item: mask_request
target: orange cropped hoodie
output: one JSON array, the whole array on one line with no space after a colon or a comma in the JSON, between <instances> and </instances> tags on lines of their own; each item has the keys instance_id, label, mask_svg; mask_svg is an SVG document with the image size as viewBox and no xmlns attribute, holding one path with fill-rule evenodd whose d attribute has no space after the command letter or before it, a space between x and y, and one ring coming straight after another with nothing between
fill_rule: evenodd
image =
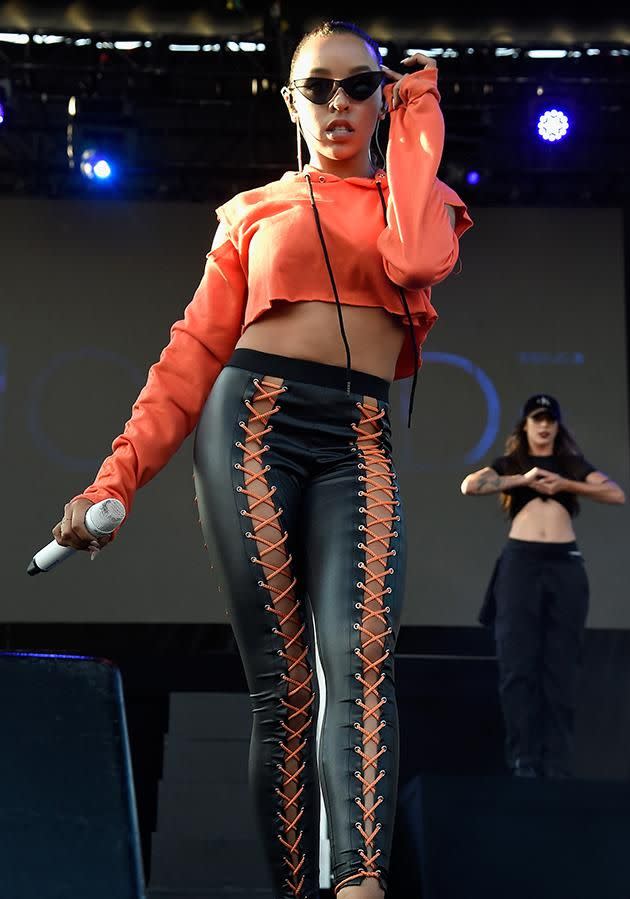
<instances>
[{"instance_id":1,"label":"orange cropped hoodie","mask_svg":"<svg viewBox=\"0 0 630 899\"><path fill-rule=\"evenodd\" d=\"M396 366L396 379L412 374L420 362L417 353L438 316L431 303L431 287L451 273L458 257L458 239L472 224L463 201L436 176L443 148L444 130L435 69L427 69L405 76L399 92L400 105L391 111L392 84L384 88L391 112L386 171L377 172L374 178L351 177L343 179L309 167L259 188L238 194L216 211L227 232L227 240L207 255L204 275L181 320L172 325L170 340L153 366L122 433L116 438L93 483L81 495L95 502L108 497L120 498L129 514L136 491L160 471L196 425L212 385L229 358L243 330L278 301L336 301L311 206L312 191L341 304L384 308L396 316L406 315L400 292L403 288L414 334L407 337ZM451 226L445 205L455 208L455 228Z\"/></svg>"}]
</instances>

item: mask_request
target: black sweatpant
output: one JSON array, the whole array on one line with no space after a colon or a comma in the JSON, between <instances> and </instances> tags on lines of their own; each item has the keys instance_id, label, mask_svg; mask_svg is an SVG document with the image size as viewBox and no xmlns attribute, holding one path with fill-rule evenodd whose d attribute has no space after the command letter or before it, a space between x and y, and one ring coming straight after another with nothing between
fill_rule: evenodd
<instances>
[{"instance_id":1,"label":"black sweatpant","mask_svg":"<svg viewBox=\"0 0 630 899\"><path fill-rule=\"evenodd\" d=\"M589 587L582 554L575 543L546 543L509 539L501 555L494 575L493 592L496 605L495 635L499 674L499 690L506 731L506 760L511 769L518 764L532 766L551 775L569 775L572 768L573 735L578 676L589 597Z\"/></svg>"},{"instance_id":2,"label":"black sweatpant","mask_svg":"<svg viewBox=\"0 0 630 899\"><path fill-rule=\"evenodd\" d=\"M404 524L391 453L386 380L353 371L348 394L345 369L238 349L215 383L197 428L194 453L196 489L202 529L218 549L228 588L231 622L245 669L253 709L250 778L276 899L313 899L318 896L319 774L328 817L335 888L369 879L387 880L397 790L398 728L394 684L393 657L404 587ZM316 752L317 689L312 625L315 632L327 689L318 772Z\"/></svg>"}]
</instances>

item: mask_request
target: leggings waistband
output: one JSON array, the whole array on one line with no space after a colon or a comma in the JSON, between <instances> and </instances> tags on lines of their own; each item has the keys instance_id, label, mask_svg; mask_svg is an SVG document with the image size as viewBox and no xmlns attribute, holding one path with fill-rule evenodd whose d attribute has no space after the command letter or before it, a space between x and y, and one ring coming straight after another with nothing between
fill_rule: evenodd
<instances>
[{"instance_id":1,"label":"leggings waistband","mask_svg":"<svg viewBox=\"0 0 630 899\"><path fill-rule=\"evenodd\" d=\"M389 402L389 389L390 385L388 381L368 373L352 370L348 372L346 368L318 362L282 356L245 348L236 348L226 365L228 366L322 387L347 391L348 379L350 383L350 393L370 396L385 403Z\"/></svg>"},{"instance_id":2,"label":"leggings waistband","mask_svg":"<svg viewBox=\"0 0 630 899\"><path fill-rule=\"evenodd\" d=\"M555 542L533 541L521 540L513 538L508 538L505 548L506 551L513 552L539 558L563 558L570 554L575 554L579 553L579 548L576 541L563 542L561 543Z\"/></svg>"}]
</instances>

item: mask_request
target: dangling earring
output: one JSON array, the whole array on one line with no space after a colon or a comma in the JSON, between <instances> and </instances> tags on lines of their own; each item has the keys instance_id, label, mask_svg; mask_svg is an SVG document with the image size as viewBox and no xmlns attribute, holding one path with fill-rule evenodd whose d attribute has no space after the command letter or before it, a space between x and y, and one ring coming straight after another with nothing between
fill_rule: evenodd
<instances>
[{"instance_id":1,"label":"dangling earring","mask_svg":"<svg viewBox=\"0 0 630 899\"><path fill-rule=\"evenodd\" d=\"M299 118L296 116L295 120L296 126L297 159L298 167L298 172L301 172L303 168L302 149L302 136L299 122Z\"/></svg>"}]
</instances>

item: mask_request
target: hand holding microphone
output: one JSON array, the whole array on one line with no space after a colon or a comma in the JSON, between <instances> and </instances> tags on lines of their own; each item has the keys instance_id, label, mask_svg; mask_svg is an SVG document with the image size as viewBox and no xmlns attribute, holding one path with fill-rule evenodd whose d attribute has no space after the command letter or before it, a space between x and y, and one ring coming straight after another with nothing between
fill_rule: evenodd
<instances>
[{"instance_id":1,"label":"hand holding microphone","mask_svg":"<svg viewBox=\"0 0 630 899\"><path fill-rule=\"evenodd\" d=\"M33 575L48 570L78 550L87 550L94 554L111 539L111 534L123 522L126 512L122 503L116 499L107 499L95 504L84 498L80 498L64 506L64 518L53 528L54 540L35 554L27 570L28 574Z\"/></svg>"}]
</instances>

